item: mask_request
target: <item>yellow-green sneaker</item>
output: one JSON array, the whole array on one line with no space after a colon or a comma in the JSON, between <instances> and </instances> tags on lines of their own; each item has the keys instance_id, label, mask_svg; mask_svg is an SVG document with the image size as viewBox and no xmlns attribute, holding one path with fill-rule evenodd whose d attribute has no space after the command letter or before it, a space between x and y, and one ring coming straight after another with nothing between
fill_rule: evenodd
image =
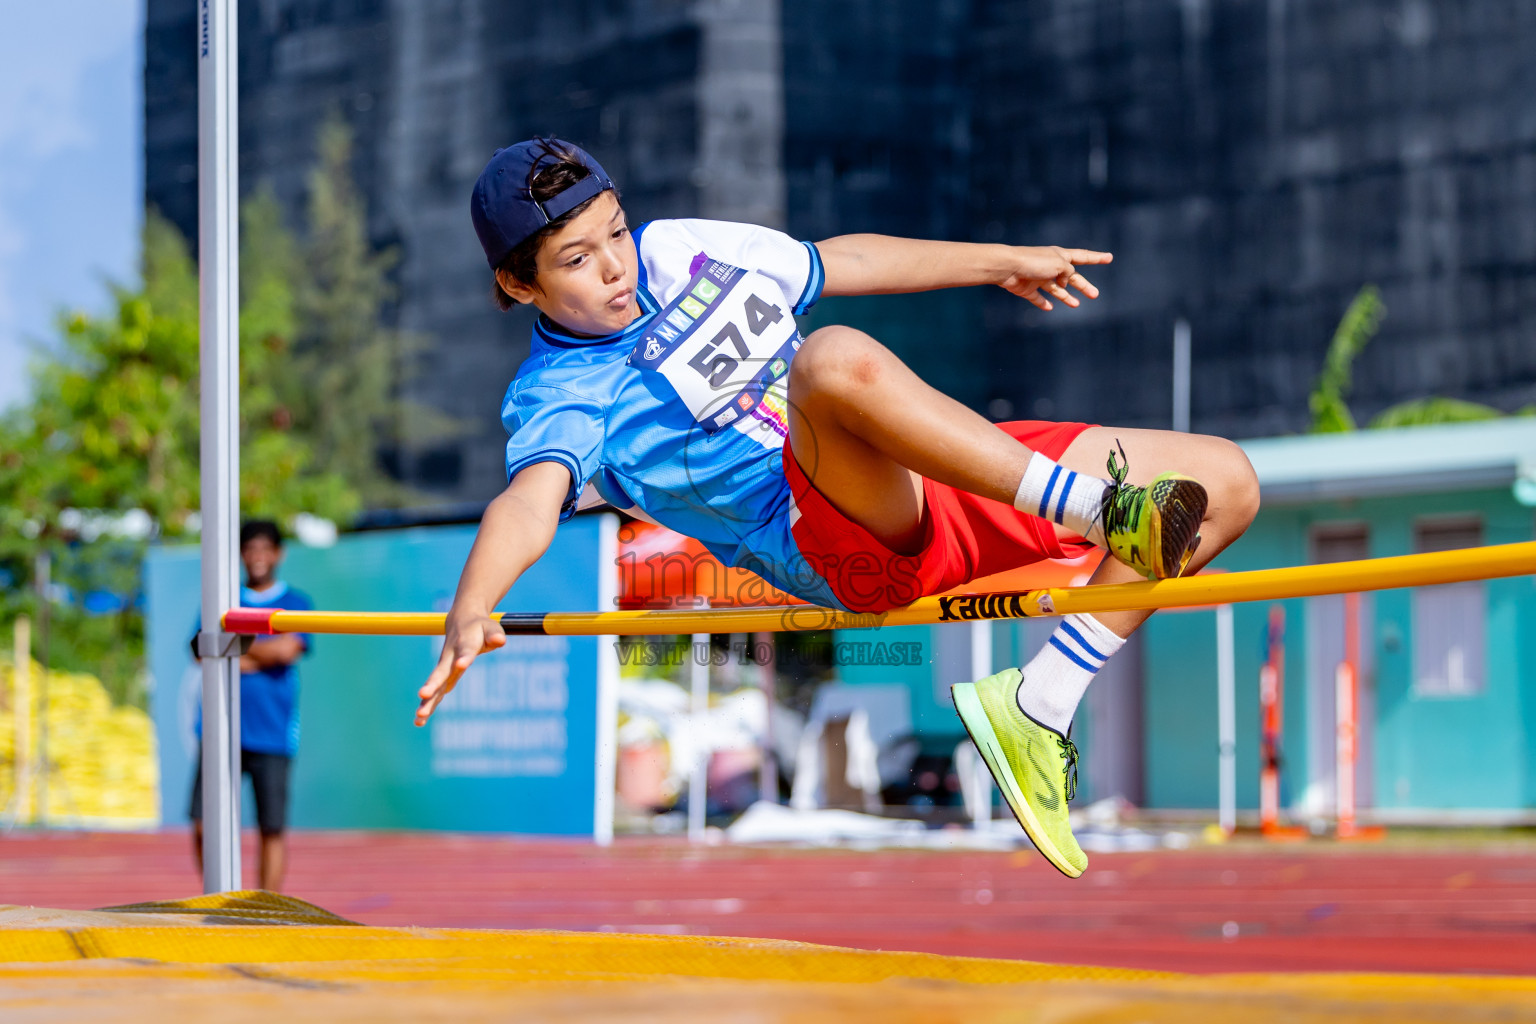
<instances>
[{"instance_id":1,"label":"yellow-green sneaker","mask_svg":"<svg viewBox=\"0 0 1536 1024\"><path fill-rule=\"evenodd\" d=\"M1018 706L1016 695L1022 676L1018 669L1011 668L973 683L962 683L951 686L952 697L964 725L1021 826L1046 859L1066 876L1077 878L1087 867L1087 858L1072 835L1068 820L1068 802L1075 795L1077 752L1070 739L1026 716Z\"/></svg>"},{"instance_id":2,"label":"yellow-green sneaker","mask_svg":"<svg viewBox=\"0 0 1536 1024\"><path fill-rule=\"evenodd\" d=\"M1112 449L1107 464L1112 481L1103 498L1101 524L1108 549L1117 558L1149 579L1176 577L1182 573L1200 543L1199 531L1208 503L1207 491L1196 479L1174 472L1164 472L1144 486L1126 484L1128 465L1122 445L1119 464Z\"/></svg>"}]
</instances>

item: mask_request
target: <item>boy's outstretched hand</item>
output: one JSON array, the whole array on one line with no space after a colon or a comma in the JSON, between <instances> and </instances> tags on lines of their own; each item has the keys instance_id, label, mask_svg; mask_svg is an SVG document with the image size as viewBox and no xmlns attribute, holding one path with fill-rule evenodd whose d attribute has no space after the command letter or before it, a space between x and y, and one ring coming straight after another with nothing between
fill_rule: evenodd
<instances>
[{"instance_id":1,"label":"boy's outstretched hand","mask_svg":"<svg viewBox=\"0 0 1536 1024\"><path fill-rule=\"evenodd\" d=\"M553 538L563 504L571 487L571 472L563 463L552 461L530 464L515 475L505 490L488 504L446 621L445 641L439 661L418 693L420 703L415 715L416 726L423 726L477 656L505 646L506 634L491 611L525 570L544 554Z\"/></svg>"},{"instance_id":2,"label":"boy's outstretched hand","mask_svg":"<svg viewBox=\"0 0 1536 1024\"><path fill-rule=\"evenodd\" d=\"M424 726L438 705L453 688L478 655L503 647L507 636L497 621L487 613L461 612L456 609L448 614L444 646L438 663L418 693L420 703L414 719L417 726Z\"/></svg>"},{"instance_id":3,"label":"boy's outstretched hand","mask_svg":"<svg viewBox=\"0 0 1536 1024\"><path fill-rule=\"evenodd\" d=\"M1109 264L1113 254L1089 250L1045 246L1041 247L1011 247L1015 265L1010 274L998 284L1013 294L1023 298L1043 310L1051 310L1053 306L1049 297L1053 297L1070 307L1078 307L1081 301L1068 289L1074 289L1090 299L1099 297L1098 289L1076 270L1078 266Z\"/></svg>"},{"instance_id":4,"label":"boy's outstretched hand","mask_svg":"<svg viewBox=\"0 0 1536 1024\"><path fill-rule=\"evenodd\" d=\"M1052 309L1051 297L1075 308L1081 302L1069 289L1095 299L1099 291L1076 270L1078 266L1110 264L1112 253L1049 246L1037 247L921 240L869 234L836 236L816 243L826 277L822 293L827 296L893 294L996 284L1044 310Z\"/></svg>"}]
</instances>

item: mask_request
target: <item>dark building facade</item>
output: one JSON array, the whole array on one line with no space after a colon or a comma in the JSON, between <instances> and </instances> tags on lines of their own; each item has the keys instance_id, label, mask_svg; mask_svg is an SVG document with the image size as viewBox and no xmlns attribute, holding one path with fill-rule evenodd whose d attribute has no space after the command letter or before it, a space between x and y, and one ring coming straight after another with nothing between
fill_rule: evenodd
<instances>
[{"instance_id":1,"label":"dark building facade","mask_svg":"<svg viewBox=\"0 0 1536 1024\"><path fill-rule=\"evenodd\" d=\"M881 337L933 383L996 418L1034 416L1165 427L1171 420L1171 333L1180 316L1193 325L1193 428L1244 437L1305 428L1308 396L1337 318L1362 284L1378 284L1390 313L1357 367L1353 405L1364 416L1400 399L1443 393L1514 409L1536 398L1536 157L1536 7L1517 0L1364 0L1348 5L1309 0L658 0L245 0L241 6L241 188L268 181L298 223L320 120L340 110L357 132L355 173L368 200L374 242L400 247L398 326L430 338L430 355L406 389L468 424L458 440L388 454L404 480L446 501L485 499L502 485L499 397L527 350L528 311L497 314L466 210L471 184L494 147L537 133L557 133L590 146L620 183L633 222L666 215L753 220L811 239L855 231L1113 249L1116 264L1093 274L1105 297L1078 310L1043 314L995 289L822 302L808 324L845 321ZM146 197L195 238L196 156L195 0L147 0Z\"/></svg>"},{"instance_id":2,"label":"dark building facade","mask_svg":"<svg viewBox=\"0 0 1536 1024\"><path fill-rule=\"evenodd\" d=\"M485 499L504 486L499 403L507 383L528 351L529 310L500 314L489 300L490 275L467 217L472 182L496 147L538 133L560 133L594 147L623 187L633 216L700 215L724 202L700 171L704 147L711 144L729 161L739 148L700 133L709 63L728 66L736 82L717 84L719 92L768 84L775 90L747 113L771 118L770 148L754 161L770 179L770 200L732 213L781 222L783 191L775 158L780 107L776 69L758 72L710 50L707 18L668 2L538 4L462 0L245 0L240 13L240 168L242 193L270 185L296 225L301 222L319 126L333 111L345 116L355 135L353 173L368 204L372 241L399 249L397 325L426 339L427 351L403 386L412 398L455 416L465 428L453 441L381 453L404 481L444 501ZM195 0L148 0L146 36L146 199L196 238L196 129ZM765 49L738 23L748 54Z\"/></svg>"},{"instance_id":3,"label":"dark building facade","mask_svg":"<svg viewBox=\"0 0 1536 1024\"><path fill-rule=\"evenodd\" d=\"M1171 419L1171 337L1177 317L1192 324L1192 428L1234 436L1256 436L1305 429L1309 395L1339 316L1363 284L1378 285L1388 312L1380 333L1356 364L1352 406L1361 420L1400 400L1439 394L1513 410L1536 401L1536 8L1513 0L1370 0L1341 4L1318 0L1123 0L982 2L977 5L973 232L981 240L1029 238L1115 251L1115 265L1093 275L1106 295L1077 314L1043 314L994 296L985 301L986 362L997 374L994 398L1024 414L1166 427Z\"/></svg>"}]
</instances>

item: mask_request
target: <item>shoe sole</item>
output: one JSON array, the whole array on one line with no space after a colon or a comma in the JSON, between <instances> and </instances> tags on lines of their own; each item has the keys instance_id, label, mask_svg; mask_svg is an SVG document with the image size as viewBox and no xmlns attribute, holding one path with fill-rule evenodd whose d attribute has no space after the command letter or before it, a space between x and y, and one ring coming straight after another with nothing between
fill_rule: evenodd
<instances>
[{"instance_id":1,"label":"shoe sole","mask_svg":"<svg viewBox=\"0 0 1536 1024\"><path fill-rule=\"evenodd\" d=\"M1045 833L1008 767L1001 745L977 694L974 682L951 685L952 699L963 724L1018 822L1036 847L1052 866L1068 877L1077 879L1083 872L1065 860L1056 846Z\"/></svg>"},{"instance_id":2,"label":"shoe sole","mask_svg":"<svg viewBox=\"0 0 1536 1024\"><path fill-rule=\"evenodd\" d=\"M1153 526L1157 534L1158 563L1154 567L1156 578L1178 577L1183 573L1200 542L1199 531L1208 506L1208 495L1204 487L1194 479L1174 479L1162 500L1153 502L1151 510L1154 516ZM1177 566L1171 573L1169 568Z\"/></svg>"}]
</instances>

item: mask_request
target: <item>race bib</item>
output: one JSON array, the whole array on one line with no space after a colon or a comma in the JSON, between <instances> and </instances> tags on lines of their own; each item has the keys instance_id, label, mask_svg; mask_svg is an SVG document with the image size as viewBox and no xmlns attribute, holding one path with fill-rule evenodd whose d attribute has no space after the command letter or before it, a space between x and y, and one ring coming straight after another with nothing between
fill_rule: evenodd
<instances>
[{"instance_id":1,"label":"race bib","mask_svg":"<svg viewBox=\"0 0 1536 1024\"><path fill-rule=\"evenodd\" d=\"M782 291L769 277L716 261L706 261L679 296L660 310L629 356L629 364L662 374L704 430L710 435L748 416L762 404L775 384L783 381L802 340Z\"/></svg>"}]
</instances>

